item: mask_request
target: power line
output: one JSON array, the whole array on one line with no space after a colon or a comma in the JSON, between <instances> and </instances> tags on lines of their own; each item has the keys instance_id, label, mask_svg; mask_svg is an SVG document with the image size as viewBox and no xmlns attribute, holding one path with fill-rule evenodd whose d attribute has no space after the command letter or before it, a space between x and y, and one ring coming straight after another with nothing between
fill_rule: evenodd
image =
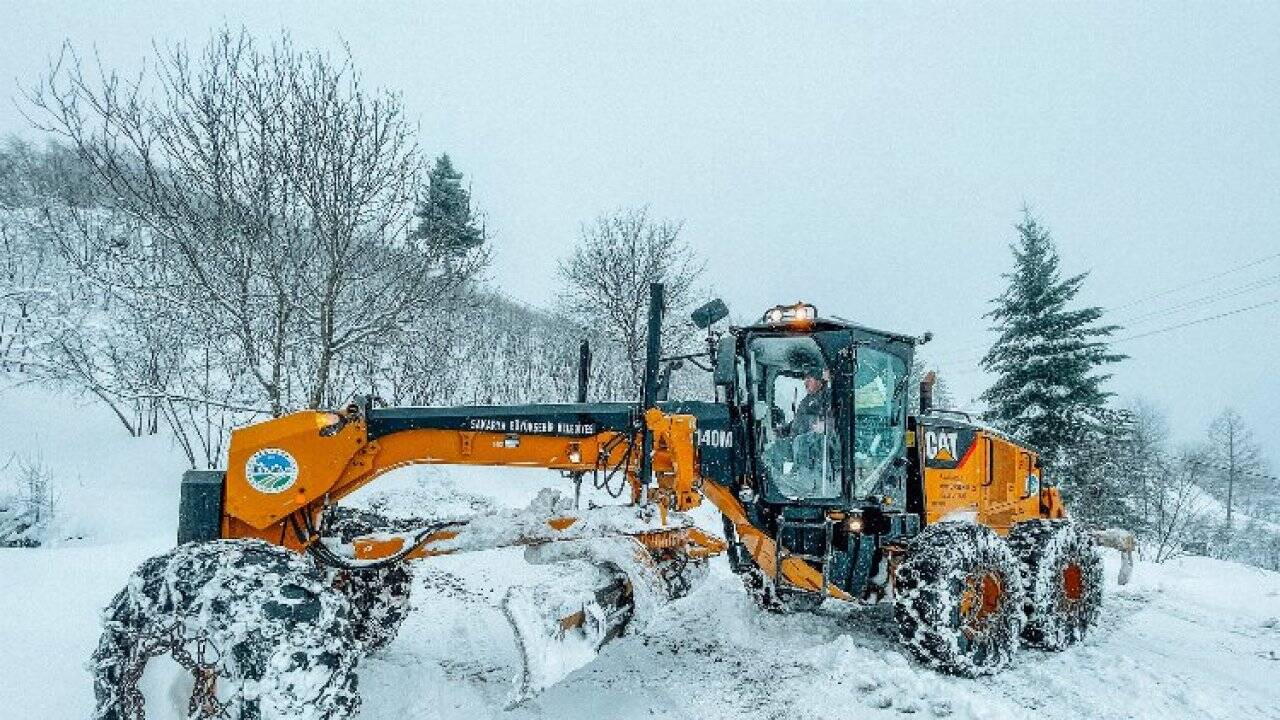
<instances>
[{"instance_id":1,"label":"power line","mask_svg":"<svg viewBox=\"0 0 1280 720\"><path fill-rule=\"evenodd\" d=\"M1187 327L1201 324L1269 306L1280 304L1280 297L1271 300L1206 317L1167 326L1153 330L1109 340L1113 344L1160 334ZM938 366L939 371L945 366L965 365L985 357L986 353L979 355L942 361L934 361L934 365ZM977 372L980 368L961 368L963 369L947 371L951 375L962 375Z\"/></svg>"},{"instance_id":2,"label":"power line","mask_svg":"<svg viewBox=\"0 0 1280 720\"><path fill-rule=\"evenodd\" d=\"M1118 343L1159 334L1182 328L1200 324L1268 306L1280 304L1280 297L1265 302L1190 321L1176 324L1150 331L1116 339L1110 342Z\"/></svg>"},{"instance_id":3,"label":"power line","mask_svg":"<svg viewBox=\"0 0 1280 720\"><path fill-rule=\"evenodd\" d=\"M1253 260L1213 275L1201 278L1139 298L1119 306L1109 308L1109 312L1117 312L1140 304L1149 300L1164 296L1245 270L1280 257L1280 251Z\"/></svg>"},{"instance_id":4,"label":"power line","mask_svg":"<svg viewBox=\"0 0 1280 720\"><path fill-rule=\"evenodd\" d=\"M1274 285L1280 281L1280 273L1234 287L1221 290L1173 305L1151 311L1126 320L1118 320L1117 322L1127 327L1141 323L1150 318L1158 318L1174 314L1204 304L1210 304L1219 300L1246 294Z\"/></svg>"},{"instance_id":5,"label":"power line","mask_svg":"<svg viewBox=\"0 0 1280 720\"><path fill-rule=\"evenodd\" d=\"M1179 313L1199 306L1261 290L1280 282L1280 275L1273 275L1196 298L1145 313L1119 323L1127 327L1143 324ZM1155 293L1107 310L1111 313L1118 312L1155 298L1161 297L1251 268L1280 257L1280 253L1273 253L1232 268ZM969 353L974 350L990 346L986 343L963 346L949 356L942 356L934 362L939 365L965 364L986 357L986 350L976 356ZM1202 319L1186 324L1197 324L1208 319ZM1146 335L1135 335L1124 339L1132 339ZM1157 331L1162 332L1176 327L1170 327ZM1235 310L1220 316L1235 314Z\"/></svg>"}]
</instances>

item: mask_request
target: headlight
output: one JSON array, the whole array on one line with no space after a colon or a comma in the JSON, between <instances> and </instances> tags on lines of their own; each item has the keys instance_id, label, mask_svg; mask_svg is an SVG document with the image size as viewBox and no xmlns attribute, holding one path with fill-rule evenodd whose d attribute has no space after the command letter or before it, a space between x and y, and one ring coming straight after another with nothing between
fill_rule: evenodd
<instances>
[{"instance_id":1,"label":"headlight","mask_svg":"<svg viewBox=\"0 0 1280 720\"><path fill-rule=\"evenodd\" d=\"M852 534L857 534L862 532L864 528L864 520L860 512L851 512L845 521L845 529Z\"/></svg>"},{"instance_id":2,"label":"headlight","mask_svg":"<svg viewBox=\"0 0 1280 720\"><path fill-rule=\"evenodd\" d=\"M764 316L763 321L770 324L789 323L807 323L816 320L817 312L814 306L804 303L799 303L789 306L777 306L767 311Z\"/></svg>"},{"instance_id":3,"label":"headlight","mask_svg":"<svg viewBox=\"0 0 1280 720\"><path fill-rule=\"evenodd\" d=\"M342 428L344 424L344 420L342 416L335 413L324 412L316 413L316 423L319 430L319 434L324 437L329 437L338 433Z\"/></svg>"}]
</instances>

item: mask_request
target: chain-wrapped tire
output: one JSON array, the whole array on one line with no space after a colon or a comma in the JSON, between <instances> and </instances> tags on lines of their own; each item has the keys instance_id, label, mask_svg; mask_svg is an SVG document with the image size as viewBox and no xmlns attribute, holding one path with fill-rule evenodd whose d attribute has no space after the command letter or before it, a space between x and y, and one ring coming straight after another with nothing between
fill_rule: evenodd
<instances>
[{"instance_id":1,"label":"chain-wrapped tire","mask_svg":"<svg viewBox=\"0 0 1280 720\"><path fill-rule=\"evenodd\" d=\"M411 608L410 599L412 576L406 563L398 562L386 567L363 569L330 569L332 585L347 597L350 607L354 638L365 654L377 652L393 641ZM347 545L357 538L378 532L401 530L404 523L396 523L377 513L339 506L330 509L325 525L325 532Z\"/></svg>"},{"instance_id":2,"label":"chain-wrapped tire","mask_svg":"<svg viewBox=\"0 0 1280 720\"><path fill-rule=\"evenodd\" d=\"M1017 524L1008 536L1009 544L1020 561L1025 595L1024 606L1027 620L1022 636L1029 644L1047 650L1061 650L1081 639L1098 618L1102 600L1103 569L1091 537L1068 520L1036 519Z\"/></svg>"},{"instance_id":3,"label":"chain-wrapped tire","mask_svg":"<svg viewBox=\"0 0 1280 720\"><path fill-rule=\"evenodd\" d=\"M969 677L993 673L1005 665L1018 650L1020 632L1024 623L1022 583L1018 561L1008 544L989 528L971 523L945 522L928 526L909 543L905 557L896 569L895 615L901 642L919 662L941 671Z\"/></svg>"},{"instance_id":4,"label":"chain-wrapped tire","mask_svg":"<svg viewBox=\"0 0 1280 720\"><path fill-rule=\"evenodd\" d=\"M196 680L184 717L250 720L285 718L292 720L339 720L353 715L358 707L356 662L346 600L331 588L323 571L305 556L258 540L222 540L184 545L144 562L104 611L104 631L91 662L96 702L93 720L145 720L147 702L138 684L150 659L167 654Z\"/></svg>"}]
</instances>

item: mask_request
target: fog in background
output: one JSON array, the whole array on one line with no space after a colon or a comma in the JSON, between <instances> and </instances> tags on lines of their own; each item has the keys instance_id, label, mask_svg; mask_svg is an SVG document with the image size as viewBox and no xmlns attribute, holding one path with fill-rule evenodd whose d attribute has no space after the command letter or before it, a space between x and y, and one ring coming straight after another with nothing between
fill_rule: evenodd
<instances>
[{"instance_id":1,"label":"fog in background","mask_svg":"<svg viewBox=\"0 0 1280 720\"><path fill-rule=\"evenodd\" d=\"M1280 399L1280 232L1280 4L1139 7L1083 4L966 7L827 4L778 8L752 5L647 6L620 11L592 5L388 4L349 9L340 5L38 4L1 2L0 133L36 137L9 96L35 81L66 40L110 67L136 71L153 42L203 41L221 24L248 26L265 39L287 30L299 46L349 50L369 83L402 91L429 151L450 153L485 213L495 255L488 278L510 296L543 307L555 301L554 269L584 221L621 206L647 203L655 216L685 219L685 235L709 261L708 280L741 321L754 320L771 304L807 299L823 311L886 329L936 334L925 350L962 402L977 396L988 382L976 365L990 339L982 316L1012 263L1007 247L1024 202L1055 232L1066 273L1090 271L1082 300L1110 307L1126 360L1110 386L1125 399L1145 397L1166 410L1180 439L1198 438L1210 418L1228 404L1240 408L1277 467L1270 420ZM1170 329L1237 310L1237 314Z\"/></svg>"}]
</instances>

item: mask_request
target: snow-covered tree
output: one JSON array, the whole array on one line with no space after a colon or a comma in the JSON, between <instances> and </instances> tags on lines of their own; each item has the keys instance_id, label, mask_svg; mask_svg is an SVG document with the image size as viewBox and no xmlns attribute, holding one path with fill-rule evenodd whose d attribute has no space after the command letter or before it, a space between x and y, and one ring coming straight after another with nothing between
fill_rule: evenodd
<instances>
[{"instance_id":1,"label":"snow-covered tree","mask_svg":"<svg viewBox=\"0 0 1280 720\"><path fill-rule=\"evenodd\" d=\"M428 175L428 184L425 198L420 199L414 213L417 223L413 237L422 239L436 246L458 252L466 252L480 247L485 242L485 231L478 213L473 209L469 190L462 185L463 174L455 169L448 154L442 154L436 160Z\"/></svg>"},{"instance_id":2,"label":"snow-covered tree","mask_svg":"<svg viewBox=\"0 0 1280 720\"><path fill-rule=\"evenodd\" d=\"M1118 527L1137 532L1140 537L1148 526L1141 513L1144 488L1145 466L1163 461L1164 455L1159 453L1152 457L1145 457L1135 452L1137 439L1144 431L1141 424L1146 421L1127 410L1114 411L1104 410L1110 419L1096 430L1085 434L1060 461L1056 469L1073 516L1088 525L1101 528Z\"/></svg>"},{"instance_id":3,"label":"snow-covered tree","mask_svg":"<svg viewBox=\"0 0 1280 720\"><path fill-rule=\"evenodd\" d=\"M1263 493L1257 492L1268 484L1260 448L1239 412L1232 408L1226 408L1211 422L1207 434L1207 450L1211 463L1208 474L1211 480L1207 484L1225 505L1225 525L1229 532L1232 526L1233 515L1237 507L1256 502Z\"/></svg>"},{"instance_id":4,"label":"snow-covered tree","mask_svg":"<svg viewBox=\"0 0 1280 720\"><path fill-rule=\"evenodd\" d=\"M946 409L956 409L956 403L949 386L941 372L938 372L918 351L913 358L908 381L908 412L913 413L918 412L920 399L920 385L926 374L932 370L935 374L935 380L933 388L933 403L934 407Z\"/></svg>"},{"instance_id":5,"label":"snow-covered tree","mask_svg":"<svg viewBox=\"0 0 1280 720\"><path fill-rule=\"evenodd\" d=\"M175 307L211 331L220 367L234 368L256 385L253 401L277 415L304 404L313 407L340 402L346 391L335 379L347 355L396 335L427 314L453 310L452 299L486 262L483 251L414 236L414 198L423 178L415 133L396 94L367 89L350 62L333 63L325 54L297 50L286 37L264 49L245 31L223 30L196 52L181 44L156 48L154 70L127 81L103 69L88 73L71 51L27 97L44 128L67 141L120 211L142 228L143 245L117 248L125 260L136 248L156 247L177 281L144 286L153 303ZM107 285L113 281L87 262L81 268Z\"/></svg>"},{"instance_id":6,"label":"snow-covered tree","mask_svg":"<svg viewBox=\"0 0 1280 720\"><path fill-rule=\"evenodd\" d=\"M1197 482L1208 461L1200 449L1188 448L1162 459L1159 472L1154 477L1157 484L1152 493L1153 501L1150 526L1143 544L1149 551L1148 557L1156 562L1163 562L1206 544L1205 529L1208 503Z\"/></svg>"},{"instance_id":7,"label":"snow-covered tree","mask_svg":"<svg viewBox=\"0 0 1280 720\"><path fill-rule=\"evenodd\" d=\"M583 226L579 242L568 257L559 263L558 272L563 288L560 300L563 313L585 327L596 328L607 341L620 350L634 393L639 391L643 379L650 284L665 283L666 322L664 323L663 346L668 353L684 347L694 336L694 329L687 312L697 294L696 285L706 266L691 246L680 238L681 222L651 220L647 207L623 210L597 218L593 224Z\"/></svg>"},{"instance_id":8,"label":"snow-covered tree","mask_svg":"<svg viewBox=\"0 0 1280 720\"><path fill-rule=\"evenodd\" d=\"M1050 464L1057 464L1068 451L1086 441L1089 434L1103 430L1109 418L1105 409L1111 394L1102 387L1110 376L1099 369L1124 358L1108 349L1107 339L1117 327L1098 323L1104 313L1100 307L1070 308L1088 273L1063 278L1056 246L1048 230L1027 209L1017 227L1018 238L1011 246L1015 262L1013 270L1003 275L1010 285L994 302L995 307L987 315L999 337L982 361L983 367L998 378L981 396L989 405L988 420L1035 446Z\"/></svg>"}]
</instances>

